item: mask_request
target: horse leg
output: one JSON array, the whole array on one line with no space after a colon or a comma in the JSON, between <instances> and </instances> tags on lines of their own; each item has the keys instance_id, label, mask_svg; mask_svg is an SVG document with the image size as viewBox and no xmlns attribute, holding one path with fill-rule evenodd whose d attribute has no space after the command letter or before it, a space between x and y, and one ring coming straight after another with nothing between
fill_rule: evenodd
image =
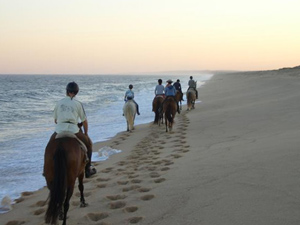
<instances>
[{"instance_id":1,"label":"horse leg","mask_svg":"<svg viewBox=\"0 0 300 225\"><path fill-rule=\"evenodd\" d=\"M78 188L80 192L80 203L81 201L80 207L86 207L88 205L85 201L84 194L84 188L83 181L84 173L83 173L78 177L79 185L78 183Z\"/></svg>"},{"instance_id":2,"label":"horse leg","mask_svg":"<svg viewBox=\"0 0 300 225\"><path fill-rule=\"evenodd\" d=\"M165 115L165 120L166 132L168 132L168 120L166 114Z\"/></svg>"}]
</instances>

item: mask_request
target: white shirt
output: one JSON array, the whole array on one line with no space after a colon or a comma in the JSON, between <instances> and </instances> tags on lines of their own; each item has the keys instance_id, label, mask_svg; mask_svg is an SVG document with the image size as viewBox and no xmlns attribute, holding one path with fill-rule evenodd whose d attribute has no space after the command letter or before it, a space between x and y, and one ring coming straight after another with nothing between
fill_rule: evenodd
<instances>
[{"instance_id":1,"label":"white shirt","mask_svg":"<svg viewBox=\"0 0 300 225\"><path fill-rule=\"evenodd\" d=\"M163 85L157 85L155 89L155 95L163 95L164 93L164 89L165 89Z\"/></svg>"},{"instance_id":2,"label":"white shirt","mask_svg":"<svg viewBox=\"0 0 300 225\"><path fill-rule=\"evenodd\" d=\"M78 133L79 131L77 124L79 121L82 122L86 120L86 116L82 103L75 99L75 97L71 99L71 97L67 96L66 97L60 100L56 105L54 111L54 118L57 122L55 129L55 133L60 133L66 131L68 131L74 133Z\"/></svg>"}]
</instances>

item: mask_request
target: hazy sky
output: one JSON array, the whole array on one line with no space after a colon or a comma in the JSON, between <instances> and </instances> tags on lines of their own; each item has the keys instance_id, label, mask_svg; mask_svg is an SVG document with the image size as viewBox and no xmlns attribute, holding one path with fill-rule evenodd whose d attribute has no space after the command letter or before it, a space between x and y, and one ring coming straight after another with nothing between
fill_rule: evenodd
<instances>
[{"instance_id":1,"label":"hazy sky","mask_svg":"<svg viewBox=\"0 0 300 225\"><path fill-rule=\"evenodd\" d=\"M296 66L300 64L300 0L294 0L79 0L0 0L0 74L14 73L63 74L100 74L163 71L178 70L218 70L222 69L239 70L262 70Z\"/></svg>"}]
</instances>

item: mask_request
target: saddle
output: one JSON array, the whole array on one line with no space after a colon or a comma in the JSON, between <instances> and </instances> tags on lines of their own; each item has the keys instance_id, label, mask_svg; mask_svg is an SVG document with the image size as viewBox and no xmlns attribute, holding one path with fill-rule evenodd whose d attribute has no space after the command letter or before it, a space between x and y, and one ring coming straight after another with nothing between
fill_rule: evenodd
<instances>
[{"instance_id":1,"label":"saddle","mask_svg":"<svg viewBox=\"0 0 300 225\"><path fill-rule=\"evenodd\" d=\"M55 139L66 138L64 137L75 138L79 143L81 148L84 152L86 156L86 161L90 161L89 160L87 153L88 151L86 146L74 133L65 131L57 134L56 135Z\"/></svg>"}]
</instances>

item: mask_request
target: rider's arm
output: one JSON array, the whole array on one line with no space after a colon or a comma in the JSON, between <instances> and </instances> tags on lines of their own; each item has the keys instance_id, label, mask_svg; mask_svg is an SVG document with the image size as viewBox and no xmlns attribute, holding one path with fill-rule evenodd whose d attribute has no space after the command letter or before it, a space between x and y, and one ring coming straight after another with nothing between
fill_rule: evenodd
<instances>
[{"instance_id":1,"label":"rider's arm","mask_svg":"<svg viewBox=\"0 0 300 225\"><path fill-rule=\"evenodd\" d=\"M86 134L87 136L88 132L88 125L87 118L84 122L83 120L83 124L84 134Z\"/></svg>"}]
</instances>

